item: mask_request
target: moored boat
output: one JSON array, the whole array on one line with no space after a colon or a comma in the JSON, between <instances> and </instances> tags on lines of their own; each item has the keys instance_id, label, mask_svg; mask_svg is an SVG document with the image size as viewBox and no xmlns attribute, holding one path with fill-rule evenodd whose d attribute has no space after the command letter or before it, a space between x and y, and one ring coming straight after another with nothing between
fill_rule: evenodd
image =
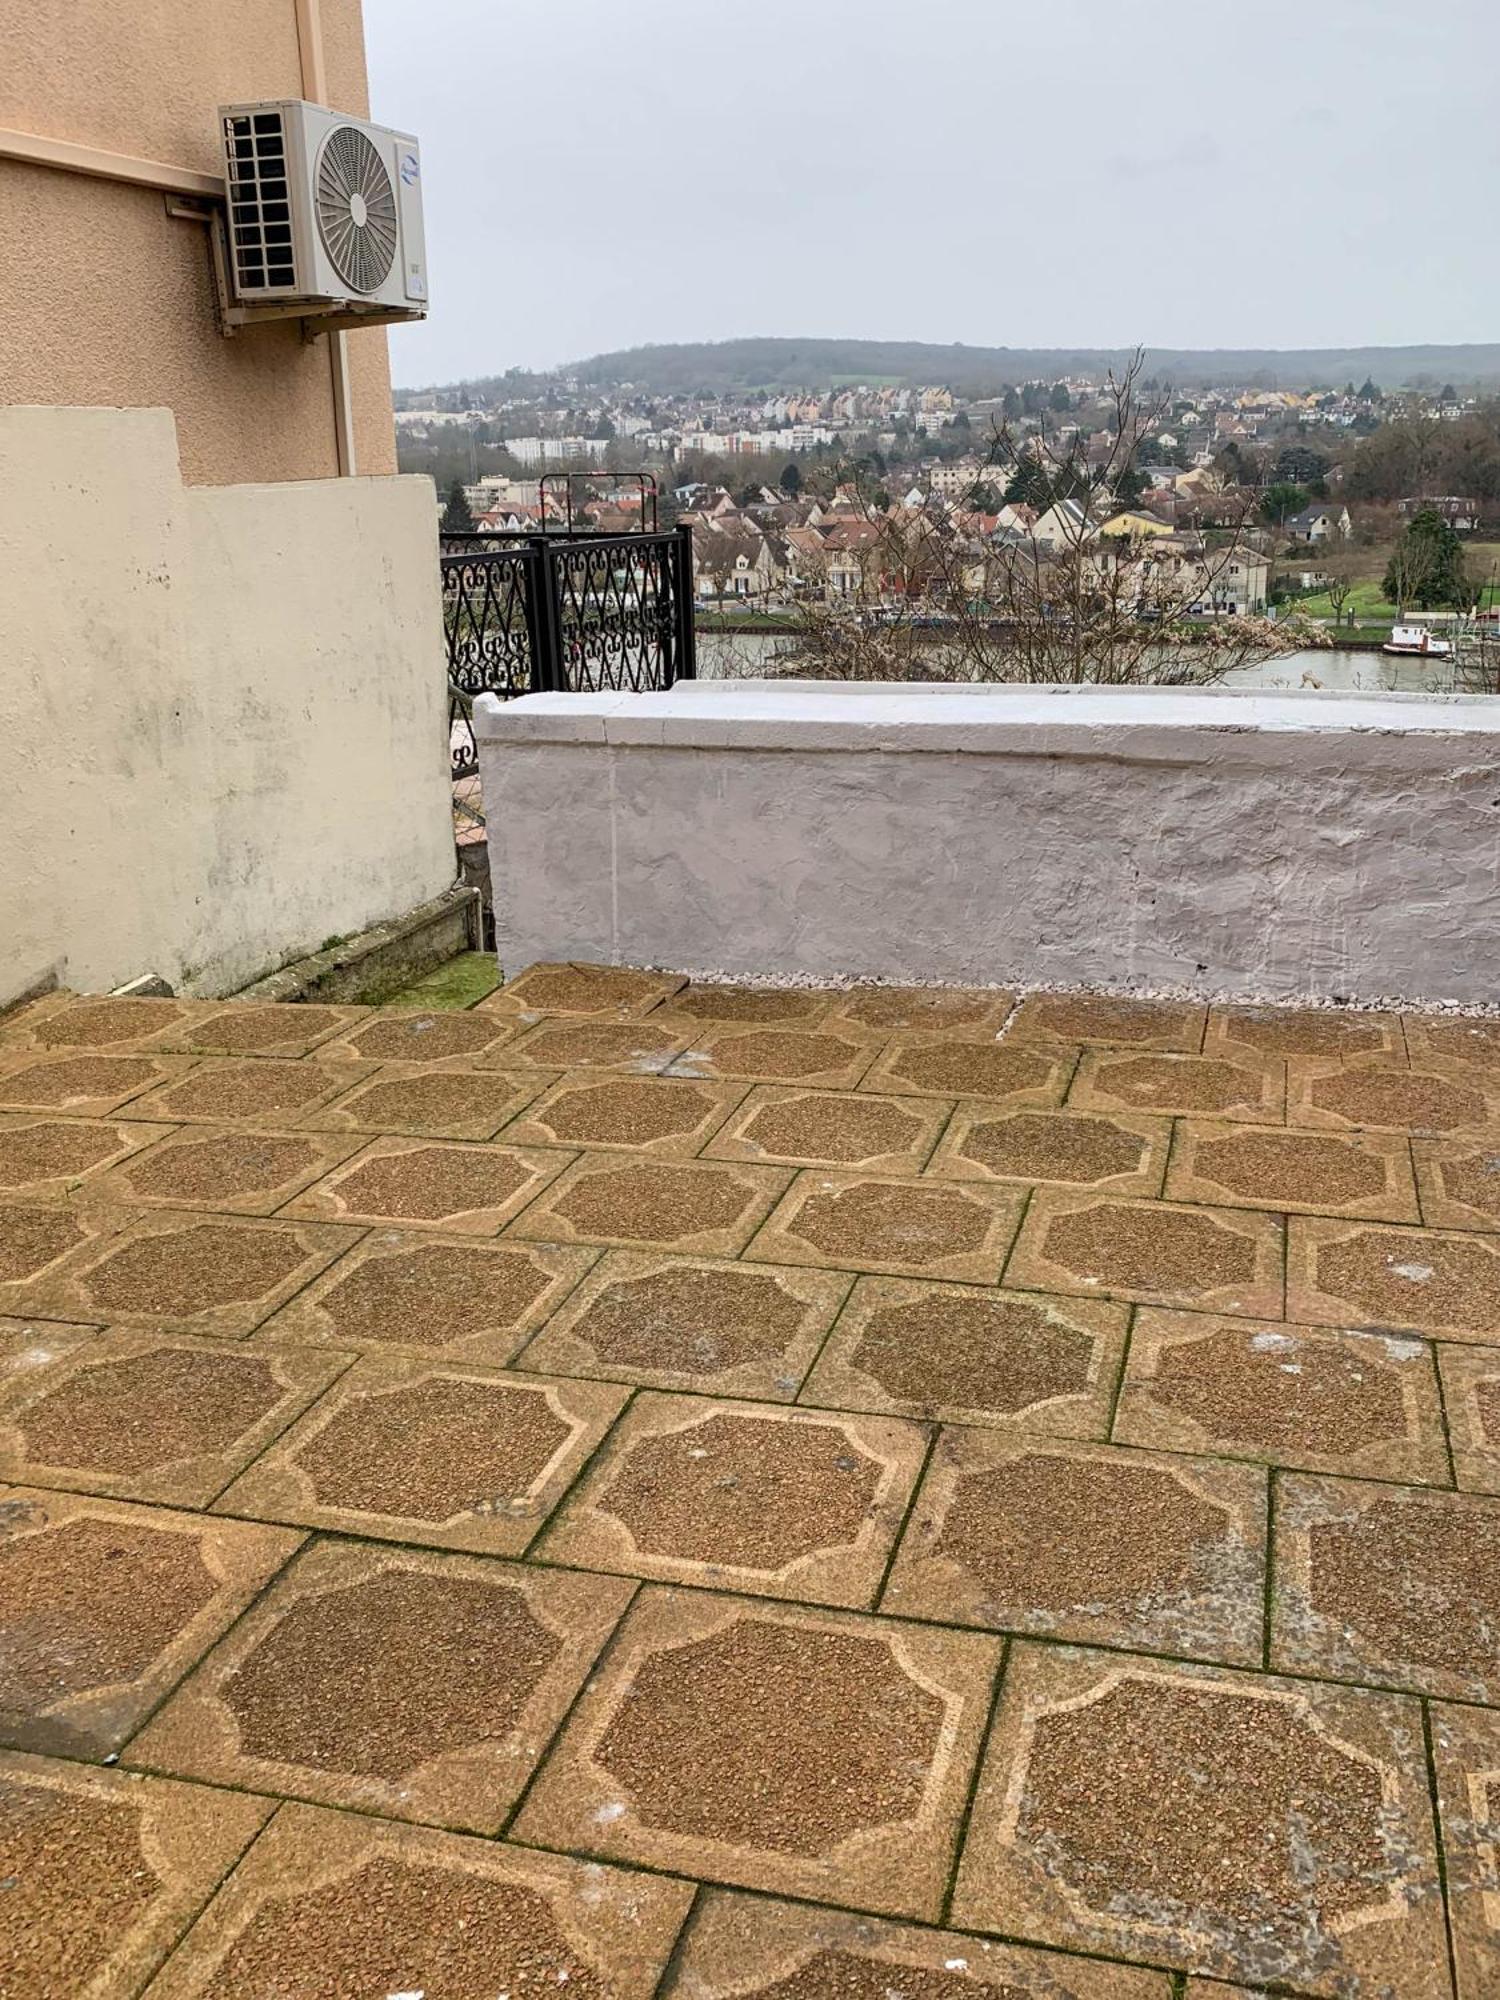
<instances>
[{"instance_id":1,"label":"moored boat","mask_svg":"<svg viewBox=\"0 0 1500 2000\"><path fill-rule=\"evenodd\" d=\"M1426 627L1411 625L1395 625L1381 650L1386 654L1446 657L1453 653L1452 641L1437 637Z\"/></svg>"}]
</instances>

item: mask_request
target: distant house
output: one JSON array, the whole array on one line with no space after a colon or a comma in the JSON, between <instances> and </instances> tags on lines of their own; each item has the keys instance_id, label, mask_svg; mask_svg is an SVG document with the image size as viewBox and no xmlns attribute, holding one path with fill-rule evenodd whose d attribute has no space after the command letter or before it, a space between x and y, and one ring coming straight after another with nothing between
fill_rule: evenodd
<instances>
[{"instance_id":1,"label":"distant house","mask_svg":"<svg viewBox=\"0 0 1500 2000\"><path fill-rule=\"evenodd\" d=\"M765 599L774 591L786 568L770 538L750 527L736 525L722 528L708 527L694 535L693 545L696 594L701 599Z\"/></svg>"},{"instance_id":2,"label":"distant house","mask_svg":"<svg viewBox=\"0 0 1500 2000\"><path fill-rule=\"evenodd\" d=\"M1352 522L1347 507L1321 503L1315 503L1288 519L1284 527L1289 539L1311 545L1316 545L1335 539L1348 539L1352 532Z\"/></svg>"},{"instance_id":3,"label":"distant house","mask_svg":"<svg viewBox=\"0 0 1500 2000\"><path fill-rule=\"evenodd\" d=\"M1236 549L1212 571L1207 594L1207 607L1217 612L1241 616L1258 615L1266 609L1268 595L1269 561L1255 551Z\"/></svg>"},{"instance_id":4,"label":"distant house","mask_svg":"<svg viewBox=\"0 0 1500 2000\"><path fill-rule=\"evenodd\" d=\"M1067 498L1057 502L1038 517L1031 531L1033 539L1039 548L1048 552L1075 547L1082 541L1090 538L1095 530L1078 500Z\"/></svg>"},{"instance_id":5,"label":"distant house","mask_svg":"<svg viewBox=\"0 0 1500 2000\"><path fill-rule=\"evenodd\" d=\"M1178 471L1173 481L1173 491L1180 495L1202 496L1219 490L1223 482L1209 465L1196 465L1185 471Z\"/></svg>"},{"instance_id":6,"label":"distant house","mask_svg":"<svg viewBox=\"0 0 1500 2000\"><path fill-rule=\"evenodd\" d=\"M926 474L932 492L944 498L958 499L965 498L976 484L986 483L1004 486L1004 478L978 460L972 458L932 467Z\"/></svg>"},{"instance_id":7,"label":"distant house","mask_svg":"<svg viewBox=\"0 0 1500 2000\"><path fill-rule=\"evenodd\" d=\"M1425 508L1437 511L1448 524L1460 531L1472 531L1480 526L1480 503L1476 500L1450 495L1435 496L1408 496L1398 500L1398 512L1404 519Z\"/></svg>"},{"instance_id":8,"label":"distant house","mask_svg":"<svg viewBox=\"0 0 1500 2000\"><path fill-rule=\"evenodd\" d=\"M1117 513L1102 523L1099 530L1101 535L1134 538L1170 536L1174 531L1172 525L1149 513L1126 509Z\"/></svg>"}]
</instances>

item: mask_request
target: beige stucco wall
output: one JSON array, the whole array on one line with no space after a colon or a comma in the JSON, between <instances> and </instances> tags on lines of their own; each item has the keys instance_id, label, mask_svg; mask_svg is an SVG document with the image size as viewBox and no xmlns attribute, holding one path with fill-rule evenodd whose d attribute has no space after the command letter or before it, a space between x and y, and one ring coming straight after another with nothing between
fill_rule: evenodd
<instances>
[{"instance_id":1,"label":"beige stucco wall","mask_svg":"<svg viewBox=\"0 0 1500 2000\"><path fill-rule=\"evenodd\" d=\"M261 328L226 341L219 331L206 228L167 216L162 193L0 159L0 402L171 408L177 416L184 477L205 484L328 477L337 471L329 340L303 341L299 327ZM6 22L0 77L0 126L212 174L221 173L215 112L221 102L306 96L294 0L26 0ZM384 329L348 334L357 467L361 473L393 473L395 453ZM360 0L320 0L319 15L329 103L357 116L369 113Z\"/></svg>"},{"instance_id":2,"label":"beige stucco wall","mask_svg":"<svg viewBox=\"0 0 1500 2000\"><path fill-rule=\"evenodd\" d=\"M333 935L351 933L437 894L453 880L445 687L429 481L418 479L354 479L213 488L183 486L169 411L0 409L0 798L0 1006L53 970L65 984L100 991L151 970L192 994L225 993Z\"/></svg>"}]
</instances>

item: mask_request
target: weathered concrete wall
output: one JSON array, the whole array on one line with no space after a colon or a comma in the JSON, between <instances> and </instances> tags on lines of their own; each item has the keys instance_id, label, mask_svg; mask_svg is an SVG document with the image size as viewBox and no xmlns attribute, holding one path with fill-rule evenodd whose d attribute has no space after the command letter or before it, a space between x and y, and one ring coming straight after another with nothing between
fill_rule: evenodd
<instances>
[{"instance_id":1,"label":"weathered concrete wall","mask_svg":"<svg viewBox=\"0 0 1500 2000\"><path fill-rule=\"evenodd\" d=\"M1500 698L1227 691L845 687L745 683L688 685L660 697L552 696L476 704L501 962L577 957L754 975L1184 986L1209 994L1292 998L1354 994L1488 1002L1500 994Z\"/></svg>"},{"instance_id":2,"label":"weathered concrete wall","mask_svg":"<svg viewBox=\"0 0 1500 2000\"><path fill-rule=\"evenodd\" d=\"M184 476L191 484L329 477L337 471L329 341L305 342L296 323L224 339L219 329L206 229L170 218L161 193L0 158L0 393L8 403L171 407L178 419ZM207 8L172 0L27 0L4 10L4 51L0 66L0 126L215 175L223 173L216 113L219 103L308 96L294 0L223 0ZM347 338L357 466L365 474L393 473L396 465L385 329L362 329ZM369 115L360 0L323 0L319 11L330 104L353 115ZM400 123L400 107L382 107L388 122Z\"/></svg>"},{"instance_id":3,"label":"weathered concrete wall","mask_svg":"<svg viewBox=\"0 0 1500 2000\"><path fill-rule=\"evenodd\" d=\"M191 993L227 992L295 955L403 912L447 887L454 873L441 624L429 481L382 478L217 488L183 487L168 411L0 409L0 1005L53 969L65 983L98 991L151 970Z\"/></svg>"}]
</instances>

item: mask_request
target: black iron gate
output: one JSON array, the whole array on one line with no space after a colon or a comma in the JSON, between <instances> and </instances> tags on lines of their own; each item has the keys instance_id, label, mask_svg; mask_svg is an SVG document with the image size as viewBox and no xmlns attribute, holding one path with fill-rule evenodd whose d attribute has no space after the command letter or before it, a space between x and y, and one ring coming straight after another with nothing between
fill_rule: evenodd
<instances>
[{"instance_id":1,"label":"black iron gate","mask_svg":"<svg viewBox=\"0 0 1500 2000\"><path fill-rule=\"evenodd\" d=\"M463 778L477 768L469 714L473 697L483 691L505 698L543 691L647 691L665 688L696 673L691 529L683 525L674 530L605 535L589 532L444 536L441 567L451 706L454 776Z\"/></svg>"}]
</instances>

